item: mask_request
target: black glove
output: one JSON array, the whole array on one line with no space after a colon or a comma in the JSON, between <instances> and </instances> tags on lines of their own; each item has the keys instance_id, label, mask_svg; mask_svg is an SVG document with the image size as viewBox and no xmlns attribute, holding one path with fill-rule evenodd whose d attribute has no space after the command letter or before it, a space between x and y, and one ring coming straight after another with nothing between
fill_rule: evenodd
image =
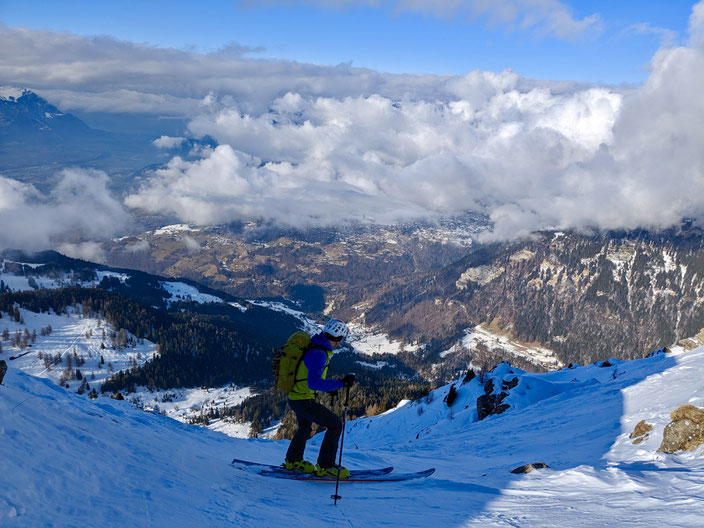
<instances>
[{"instance_id":1,"label":"black glove","mask_svg":"<svg viewBox=\"0 0 704 528\"><path fill-rule=\"evenodd\" d=\"M355 375L351 373L343 377L341 380L343 384L343 387L350 388L354 383L355 379Z\"/></svg>"}]
</instances>

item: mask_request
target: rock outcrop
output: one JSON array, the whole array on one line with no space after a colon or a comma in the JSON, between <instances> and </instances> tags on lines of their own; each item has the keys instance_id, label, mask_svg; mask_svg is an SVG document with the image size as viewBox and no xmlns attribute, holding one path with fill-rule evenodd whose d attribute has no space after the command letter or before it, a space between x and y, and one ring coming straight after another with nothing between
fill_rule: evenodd
<instances>
[{"instance_id":1,"label":"rock outcrop","mask_svg":"<svg viewBox=\"0 0 704 528\"><path fill-rule=\"evenodd\" d=\"M530 463L523 466L518 467L512 470L511 473L518 474L529 473L538 469L550 468L549 466L543 462L538 462L534 463Z\"/></svg>"},{"instance_id":2,"label":"rock outcrop","mask_svg":"<svg viewBox=\"0 0 704 528\"><path fill-rule=\"evenodd\" d=\"M633 439L633 444L637 445L643 442L649 437L649 433L653 430L653 426L645 422L645 420L641 420L636 426L633 431L629 436L629 438Z\"/></svg>"},{"instance_id":3,"label":"rock outcrop","mask_svg":"<svg viewBox=\"0 0 704 528\"><path fill-rule=\"evenodd\" d=\"M510 390L507 386L507 382L502 381L502 391L498 393L494 393L494 379L489 379L484 386L484 394L477 399L477 408L478 420L482 420L489 416L503 413L511 406L502 402L510 394L506 391ZM517 385L518 379L514 378L511 383L513 388Z\"/></svg>"},{"instance_id":4,"label":"rock outcrop","mask_svg":"<svg viewBox=\"0 0 704 528\"><path fill-rule=\"evenodd\" d=\"M665 427L662 444L658 450L659 452L672 453L679 451L691 451L704 444L704 410L690 405L682 405L671 413L672 422Z\"/></svg>"}]
</instances>

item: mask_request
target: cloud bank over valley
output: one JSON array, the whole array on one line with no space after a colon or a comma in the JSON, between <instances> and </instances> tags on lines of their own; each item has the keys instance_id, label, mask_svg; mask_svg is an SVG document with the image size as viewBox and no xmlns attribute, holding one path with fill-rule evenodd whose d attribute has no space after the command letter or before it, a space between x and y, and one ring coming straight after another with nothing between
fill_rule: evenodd
<instances>
[{"instance_id":1,"label":"cloud bank over valley","mask_svg":"<svg viewBox=\"0 0 704 528\"><path fill-rule=\"evenodd\" d=\"M540 229L601 229L664 228L679 224L685 218L704 219L704 3L698 3L690 18L688 42L681 46L664 45L651 60L648 80L639 87L586 86L582 84L528 79L508 70L501 72L473 71L463 76L394 75L342 65L333 67L251 58L252 51L235 46L209 54L158 48L114 40L0 26L0 46L13 52L0 59L0 77L34 89L64 110L161 113L188 117L187 136L215 138L219 146L202 150L199 160L174 158L151 173L124 197L109 196L103 175L77 170L65 171L51 196L38 196L35 189L0 175L0 222L22 228L3 230L1 245L13 245L31 236L43 244L63 230L79 229L89 237L114 234L129 225L130 209L176 217L185 223L208 225L257 218L295 226L337 225L356 222L388 224L400 221L473 212L487 214L494 224L490 238L509 239ZM154 138L161 149L181 146L184 138Z\"/></svg>"}]
</instances>

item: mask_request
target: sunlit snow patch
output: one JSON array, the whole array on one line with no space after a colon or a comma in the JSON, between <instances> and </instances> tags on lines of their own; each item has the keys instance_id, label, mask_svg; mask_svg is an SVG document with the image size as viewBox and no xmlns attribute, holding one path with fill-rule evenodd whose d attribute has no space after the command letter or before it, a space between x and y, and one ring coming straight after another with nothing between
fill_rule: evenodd
<instances>
[{"instance_id":1,"label":"sunlit snow patch","mask_svg":"<svg viewBox=\"0 0 704 528\"><path fill-rule=\"evenodd\" d=\"M203 304L208 303L220 303L225 302L220 298L209 294L201 293L196 287L180 282L167 282L165 281L160 283L163 289L167 291L171 296L170 301L176 301L180 300L187 301L192 301Z\"/></svg>"}]
</instances>

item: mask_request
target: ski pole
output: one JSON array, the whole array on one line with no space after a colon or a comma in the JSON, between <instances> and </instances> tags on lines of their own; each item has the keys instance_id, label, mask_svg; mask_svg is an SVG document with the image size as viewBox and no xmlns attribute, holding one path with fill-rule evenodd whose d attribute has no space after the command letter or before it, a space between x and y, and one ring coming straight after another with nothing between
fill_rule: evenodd
<instances>
[{"instance_id":1,"label":"ski pole","mask_svg":"<svg viewBox=\"0 0 704 528\"><path fill-rule=\"evenodd\" d=\"M335 494L330 497L334 499L334 505L336 505L338 500L342 498L338 493L339 488L340 476L340 471L342 458L342 454L344 443L344 437L346 425L346 419L348 408L350 388L349 385L347 388L343 414L342 427L343 427L341 436L340 447L340 451L339 455L337 476Z\"/></svg>"}]
</instances>

